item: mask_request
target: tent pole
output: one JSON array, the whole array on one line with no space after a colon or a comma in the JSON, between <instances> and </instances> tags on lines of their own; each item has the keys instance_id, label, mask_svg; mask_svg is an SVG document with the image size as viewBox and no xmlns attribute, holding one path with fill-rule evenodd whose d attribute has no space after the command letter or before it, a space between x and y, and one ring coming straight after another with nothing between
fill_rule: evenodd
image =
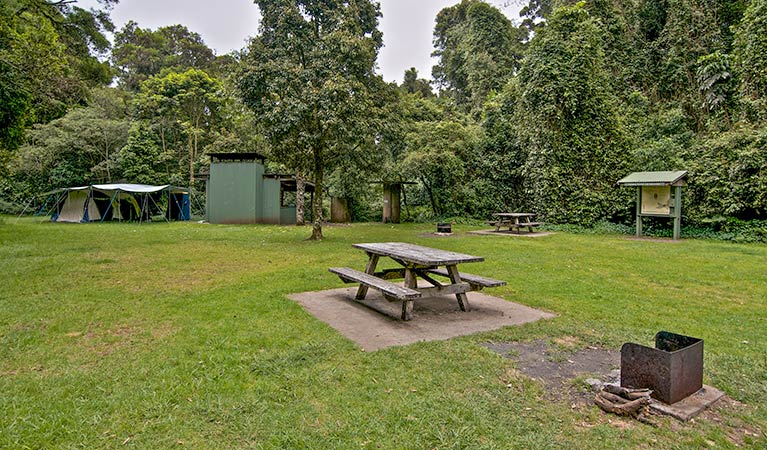
<instances>
[{"instance_id":1,"label":"tent pole","mask_svg":"<svg viewBox=\"0 0 767 450\"><path fill-rule=\"evenodd\" d=\"M35 216L37 216L41 215L47 206L48 204L54 196L53 194L50 194L46 199L42 206L40 208L35 214Z\"/></svg>"},{"instance_id":2,"label":"tent pole","mask_svg":"<svg viewBox=\"0 0 767 450\"><path fill-rule=\"evenodd\" d=\"M53 209L58 207L68 194L70 192L65 190L53 204L50 209L48 209L44 215L44 216L48 216L49 213L52 213Z\"/></svg>"},{"instance_id":3,"label":"tent pole","mask_svg":"<svg viewBox=\"0 0 767 450\"><path fill-rule=\"evenodd\" d=\"M142 206L140 212L139 221L139 225L141 225L143 220L144 213L147 201L147 194L145 194L145 196L142 202Z\"/></svg>"},{"instance_id":4,"label":"tent pole","mask_svg":"<svg viewBox=\"0 0 767 450\"><path fill-rule=\"evenodd\" d=\"M149 198L156 207L162 212L162 210L156 202L150 197ZM164 213L166 216L166 222L170 223L167 217L167 211L164 212ZM149 195L148 193L147 195Z\"/></svg>"},{"instance_id":5,"label":"tent pole","mask_svg":"<svg viewBox=\"0 0 767 450\"><path fill-rule=\"evenodd\" d=\"M89 214L89 205L92 193L92 187L88 187L88 193L86 196L85 203L83 209L83 215L80 221L82 224L83 220L83 219L87 218L86 222L90 221Z\"/></svg>"},{"instance_id":6,"label":"tent pole","mask_svg":"<svg viewBox=\"0 0 767 450\"><path fill-rule=\"evenodd\" d=\"M17 218L17 221L21 218L29 207L32 202L34 201L34 197L33 196L23 209Z\"/></svg>"},{"instance_id":7,"label":"tent pole","mask_svg":"<svg viewBox=\"0 0 767 450\"><path fill-rule=\"evenodd\" d=\"M115 191L115 193L110 201L110 202L104 213L103 213L101 218L100 223L104 223L103 222L106 216L110 210L112 206L112 204L119 191Z\"/></svg>"},{"instance_id":8,"label":"tent pole","mask_svg":"<svg viewBox=\"0 0 767 450\"><path fill-rule=\"evenodd\" d=\"M179 217L181 217L182 211L182 207L179 203L176 197L174 197L173 201L177 206L179 213Z\"/></svg>"}]
</instances>

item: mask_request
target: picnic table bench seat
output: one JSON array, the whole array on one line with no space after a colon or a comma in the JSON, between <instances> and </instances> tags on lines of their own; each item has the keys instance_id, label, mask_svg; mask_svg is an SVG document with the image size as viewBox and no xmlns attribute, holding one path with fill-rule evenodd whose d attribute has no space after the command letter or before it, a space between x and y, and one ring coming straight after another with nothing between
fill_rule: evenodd
<instances>
[{"instance_id":1,"label":"picnic table bench seat","mask_svg":"<svg viewBox=\"0 0 767 450\"><path fill-rule=\"evenodd\" d=\"M460 275L461 280L470 284L475 291L485 287L494 287L503 286L508 284L504 281L490 278L461 272ZM446 269L430 269L426 272L446 277L450 276Z\"/></svg>"},{"instance_id":2,"label":"picnic table bench seat","mask_svg":"<svg viewBox=\"0 0 767 450\"><path fill-rule=\"evenodd\" d=\"M543 223L539 222L520 222L522 223L514 224L510 224L510 226L517 227L536 227L541 225Z\"/></svg>"},{"instance_id":3,"label":"picnic table bench seat","mask_svg":"<svg viewBox=\"0 0 767 450\"><path fill-rule=\"evenodd\" d=\"M366 286L380 291L386 299L407 300L411 300L419 298L423 295L416 290L395 284L370 274L353 269L344 267L333 267L328 270L337 275L346 283L360 283Z\"/></svg>"}]
</instances>

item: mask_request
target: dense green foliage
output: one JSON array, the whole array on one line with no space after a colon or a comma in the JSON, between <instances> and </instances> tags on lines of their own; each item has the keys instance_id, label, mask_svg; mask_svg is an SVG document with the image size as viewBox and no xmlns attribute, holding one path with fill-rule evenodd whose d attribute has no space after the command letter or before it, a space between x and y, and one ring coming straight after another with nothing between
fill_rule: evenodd
<instances>
[{"instance_id":1,"label":"dense green foliage","mask_svg":"<svg viewBox=\"0 0 767 450\"><path fill-rule=\"evenodd\" d=\"M182 25L176 25L159 28L155 31L141 28L135 22L131 21L115 34L115 45L111 55L118 73L118 81L123 88L132 91L138 91L142 82L164 71L171 71L182 72L192 68L209 71L215 68L216 57L211 49L206 46L199 34L192 32Z\"/></svg>"},{"instance_id":2,"label":"dense green foliage","mask_svg":"<svg viewBox=\"0 0 767 450\"><path fill-rule=\"evenodd\" d=\"M206 171L206 152L257 151L269 156L269 166L318 183L314 217L320 221L327 194L348 199L358 221L377 217L380 209L380 186L370 182L413 181L405 187L405 220L432 220L450 217L485 219L495 210L531 210L544 222L593 226L606 220L624 226L634 219L633 190L617 188L614 182L632 171L689 170L683 202L684 222L701 229L765 220L767 91L767 0L643 0L628 3L617 0L532 0L521 10L522 23L517 27L489 2L480 0L458 0L435 16L433 80L421 79L415 69L406 70L401 86L388 85L373 71L382 36L378 28L379 9L370 1L339 2L292 0L256 2L264 19L247 50L217 57L196 33L179 24L150 30L130 22L117 32L111 55L103 32L111 30L107 0L102 11L84 11L73 2L10 0L0 5L0 194L4 207L25 202L33 195L66 184L117 180L199 185L195 175ZM107 97L122 105L113 112L102 112ZM115 73L118 89L102 90Z\"/></svg>"}]
</instances>

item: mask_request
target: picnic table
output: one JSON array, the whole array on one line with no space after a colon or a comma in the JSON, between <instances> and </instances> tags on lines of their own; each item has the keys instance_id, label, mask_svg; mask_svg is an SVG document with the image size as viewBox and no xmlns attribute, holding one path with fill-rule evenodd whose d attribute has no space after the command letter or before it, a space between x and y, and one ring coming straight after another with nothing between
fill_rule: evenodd
<instances>
[{"instance_id":1,"label":"picnic table","mask_svg":"<svg viewBox=\"0 0 767 450\"><path fill-rule=\"evenodd\" d=\"M365 299L369 288L379 290L388 301L402 301L402 320L407 321L411 320L414 300L445 295L454 294L462 311L469 311L467 292L480 290L485 287L503 286L507 282L461 272L457 269L459 264L485 261L480 257L411 244L398 242L352 244L354 248L365 251L369 258L364 272L344 267L333 267L328 270L336 274L346 283L360 283L355 298L359 302ZM400 264L401 268L376 271L380 257L387 257ZM404 286L388 281L404 278ZM418 286L418 278L427 281L428 286ZM446 280L438 281L435 276Z\"/></svg>"},{"instance_id":2,"label":"picnic table","mask_svg":"<svg viewBox=\"0 0 767 450\"><path fill-rule=\"evenodd\" d=\"M534 227L540 226L541 222L533 222L531 219L537 215L533 213L518 212L520 213L493 213L493 216L497 218L487 223L496 227L494 231L498 232L503 227L508 227L510 231L516 231L519 233L521 228L527 228L530 233L534 233Z\"/></svg>"}]
</instances>

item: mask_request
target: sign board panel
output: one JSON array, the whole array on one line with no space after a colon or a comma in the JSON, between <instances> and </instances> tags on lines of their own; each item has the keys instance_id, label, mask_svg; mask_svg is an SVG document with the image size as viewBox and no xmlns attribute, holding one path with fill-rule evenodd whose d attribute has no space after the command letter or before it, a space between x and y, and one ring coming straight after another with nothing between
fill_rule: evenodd
<instances>
[{"instance_id":1,"label":"sign board panel","mask_svg":"<svg viewBox=\"0 0 767 450\"><path fill-rule=\"evenodd\" d=\"M671 186L642 186L641 207L641 214L666 215L670 215L671 211L670 207L671 193Z\"/></svg>"}]
</instances>

